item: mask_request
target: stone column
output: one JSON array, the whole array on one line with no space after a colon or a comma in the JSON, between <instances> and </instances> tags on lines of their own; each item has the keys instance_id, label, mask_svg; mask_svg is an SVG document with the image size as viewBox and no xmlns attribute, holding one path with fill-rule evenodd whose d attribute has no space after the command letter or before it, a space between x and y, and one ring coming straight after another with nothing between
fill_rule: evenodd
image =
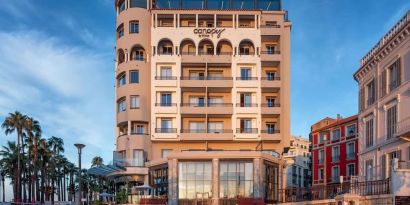
<instances>
[{"instance_id":1,"label":"stone column","mask_svg":"<svg viewBox=\"0 0 410 205\"><path fill-rule=\"evenodd\" d=\"M254 171L253 176L254 174L254 197L256 198L260 198L262 197L261 188L262 184L261 175L261 159L255 158L253 161Z\"/></svg>"},{"instance_id":2,"label":"stone column","mask_svg":"<svg viewBox=\"0 0 410 205\"><path fill-rule=\"evenodd\" d=\"M213 159L212 162L212 205L218 205L219 201L219 159Z\"/></svg>"},{"instance_id":3,"label":"stone column","mask_svg":"<svg viewBox=\"0 0 410 205\"><path fill-rule=\"evenodd\" d=\"M177 159L172 159L168 161L168 204L171 205L178 205L178 163Z\"/></svg>"}]
</instances>

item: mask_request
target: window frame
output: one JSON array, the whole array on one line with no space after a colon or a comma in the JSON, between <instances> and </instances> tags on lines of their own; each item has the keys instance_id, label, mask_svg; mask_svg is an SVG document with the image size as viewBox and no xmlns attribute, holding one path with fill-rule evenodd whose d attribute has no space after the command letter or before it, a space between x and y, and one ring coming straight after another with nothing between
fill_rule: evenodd
<instances>
[{"instance_id":1,"label":"window frame","mask_svg":"<svg viewBox=\"0 0 410 205\"><path fill-rule=\"evenodd\" d=\"M139 109L140 107L140 96L138 95L130 95L130 109ZM134 108L133 103L133 99L136 99L136 105Z\"/></svg>"},{"instance_id":2,"label":"window frame","mask_svg":"<svg viewBox=\"0 0 410 205\"><path fill-rule=\"evenodd\" d=\"M346 176L350 176L348 177L352 176L355 176L356 170L356 164L354 163L350 163L346 164ZM353 165L353 174L350 175L349 171L350 173L349 166Z\"/></svg>"},{"instance_id":3,"label":"window frame","mask_svg":"<svg viewBox=\"0 0 410 205\"><path fill-rule=\"evenodd\" d=\"M139 70L130 70L129 73L129 84L137 84L141 83L139 81ZM133 83L132 78L132 73L136 73L137 74L136 78L137 78L135 83L134 81Z\"/></svg>"},{"instance_id":4,"label":"window frame","mask_svg":"<svg viewBox=\"0 0 410 205\"><path fill-rule=\"evenodd\" d=\"M137 20L133 20L129 21L129 33L132 34L138 34L139 32L139 21ZM137 25L136 28L136 30L133 29L135 29L135 25Z\"/></svg>"}]
</instances>

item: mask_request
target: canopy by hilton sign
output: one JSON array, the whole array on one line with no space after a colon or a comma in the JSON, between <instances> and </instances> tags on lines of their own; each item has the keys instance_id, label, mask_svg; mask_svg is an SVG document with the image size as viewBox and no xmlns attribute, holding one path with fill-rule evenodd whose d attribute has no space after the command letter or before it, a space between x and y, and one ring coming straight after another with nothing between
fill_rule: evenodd
<instances>
[{"instance_id":1,"label":"canopy by hilton sign","mask_svg":"<svg viewBox=\"0 0 410 205\"><path fill-rule=\"evenodd\" d=\"M201 29L197 28L193 30L194 34L196 34L200 37L213 37L215 35L218 37L216 38L220 38L222 32L226 30L224 29L217 29L213 28L213 29L210 28L206 29L208 28Z\"/></svg>"}]
</instances>

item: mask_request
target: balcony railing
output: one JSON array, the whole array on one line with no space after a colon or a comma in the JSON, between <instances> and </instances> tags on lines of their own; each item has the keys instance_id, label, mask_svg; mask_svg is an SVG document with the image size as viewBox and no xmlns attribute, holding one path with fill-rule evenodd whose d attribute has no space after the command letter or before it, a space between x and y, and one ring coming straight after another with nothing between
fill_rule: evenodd
<instances>
[{"instance_id":1,"label":"balcony railing","mask_svg":"<svg viewBox=\"0 0 410 205\"><path fill-rule=\"evenodd\" d=\"M275 24L271 24L273 25L260 25L260 28L279 28L282 26Z\"/></svg>"},{"instance_id":2,"label":"balcony railing","mask_svg":"<svg viewBox=\"0 0 410 205\"><path fill-rule=\"evenodd\" d=\"M255 55L255 52L239 52L239 55Z\"/></svg>"},{"instance_id":3,"label":"balcony railing","mask_svg":"<svg viewBox=\"0 0 410 205\"><path fill-rule=\"evenodd\" d=\"M258 128L237 128L236 131L236 133L241 133L250 134L254 134L258 133Z\"/></svg>"},{"instance_id":4,"label":"balcony railing","mask_svg":"<svg viewBox=\"0 0 410 205\"><path fill-rule=\"evenodd\" d=\"M280 133L280 130L264 129L266 130L261 130L261 133L270 134L276 134Z\"/></svg>"},{"instance_id":5,"label":"balcony railing","mask_svg":"<svg viewBox=\"0 0 410 205\"><path fill-rule=\"evenodd\" d=\"M396 135L398 136L403 135L410 132L410 117L409 117L407 118L406 118L397 123L396 128Z\"/></svg>"},{"instance_id":6,"label":"balcony railing","mask_svg":"<svg viewBox=\"0 0 410 205\"><path fill-rule=\"evenodd\" d=\"M218 76L181 76L180 79L183 80L230 80L234 79L232 77Z\"/></svg>"},{"instance_id":7,"label":"balcony railing","mask_svg":"<svg viewBox=\"0 0 410 205\"><path fill-rule=\"evenodd\" d=\"M209 130L201 129L184 129L180 131L182 132L180 133L210 133L214 134L225 133L233 133L233 131L232 130L224 129L207 129Z\"/></svg>"},{"instance_id":8,"label":"balcony railing","mask_svg":"<svg viewBox=\"0 0 410 205\"><path fill-rule=\"evenodd\" d=\"M174 107L178 105L175 103L155 103L155 106L160 107Z\"/></svg>"},{"instance_id":9,"label":"balcony railing","mask_svg":"<svg viewBox=\"0 0 410 205\"><path fill-rule=\"evenodd\" d=\"M217 52L217 55L233 55L233 52Z\"/></svg>"},{"instance_id":10,"label":"balcony railing","mask_svg":"<svg viewBox=\"0 0 410 205\"><path fill-rule=\"evenodd\" d=\"M280 54L280 51L274 50L270 50L272 51L269 50L267 51L260 51L261 54L270 54L268 55Z\"/></svg>"},{"instance_id":11,"label":"balcony railing","mask_svg":"<svg viewBox=\"0 0 410 205\"><path fill-rule=\"evenodd\" d=\"M387 194L391 194L390 185L390 180L389 179L385 180L374 181L360 182L345 182L342 184L338 183L325 185L317 185L310 188L300 188L280 189L278 195L279 197L278 202L284 203L295 202L318 200L331 199L338 195L349 193L364 196L376 195Z\"/></svg>"},{"instance_id":12,"label":"balcony railing","mask_svg":"<svg viewBox=\"0 0 410 205\"><path fill-rule=\"evenodd\" d=\"M231 103L208 103L207 106L210 107L231 107L234 105Z\"/></svg>"},{"instance_id":13,"label":"balcony railing","mask_svg":"<svg viewBox=\"0 0 410 205\"><path fill-rule=\"evenodd\" d=\"M173 52L163 51L159 51L158 54L161 55L173 55Z\"/></svg>"},{"instance_id":14,"label":"balcony railing","mask_svg":"<svg viewBox=\"0 0 410 205\"><path fill-rule=\"evenodd\" d=\"M262 106L260 107L280 107L280 103L264 103L260 105Z\"/></svg>"},{"instance_id":15,"label":"balcony railing","mask_svg":"<svg viewBox=\"0 0 410 205\"><path fill-rule=\"evenodd\" d=\"M209 128L208 133L216 133L214 134L223 133L233 133L233 130L225 129L210 129Z\"/></svg>"},{"instance_id":16,"label":"balcony railing","mask_svg":"<svg viewBox=\"0 0 410 205\"><path fill-rule=\"evenodd\" d=\"M206 104L204 103L181 103L180 106L185 107L206 107Z\"/></svg>"},{"instance_id":17,"label":"balcony railing","mask_svg":"<svg viewBox=\"0 0 410 205\"><path fill-rule=\"evenodd\" d=\"M276 77L275 75L275 77L271 76L269 77L261 77L261 80L273 81L280 80L280 77Z\"/></svg>"},{"instance_id":18,"label":"balcony railing","mask_svg":"<svg viewBox=\"0 0 410 205\"><path fill-rule=\"evenodd\" d=\"M258 77L236 77L236 80L258 80Z\"/></svg>"},{"instance_id":19,"label":"balcony railing","mask_svg":"<svg viewBox=\"0 0 410 205\"><path fill-rule=\"evenodd\" d=\"M178 204L181 205L211 205L212 203L212 199L204 198L205 199L199 198L195 199L178 199Z\"/></svg>"},{"instance_id":20,"label":"balcony railing","mask_svg":"<svg viewBox=\"0 0 410 205\"><path fill-rule=\"evenodd\" d=\"M156 133L176 133L177 131L177 129L175 128L157 128L155 129Z\"/></svg>"},{"instance_id":21,"label":"balcony railing","mask_svg":"<svg viewBox=\"0 0 410 205\"><path fill-rule=\"evenodd\" d=\"M231 107L234 105L231 103L206 103L208 104L204 103L181 103L180 105L183 107Z\"/></svg>"},{"instance_id":22,"label":"balcony railing","mask_svg":"<svg viewBox=\"0 0 410 205\"><path fill-rule=\"evenodd\" d=\"M198 55L214 55L214 52L212 51L213 52L207 51L198 51Z\"/></svg>"},{"instance_id":23,"label":"balcony railing","mask_svg":"<svg viewBox=\"0 0 410 205\"><path fill-rule=\"evenodd\" d=\"M183 129L182 128L181 133L206 133L206 130L204 129Z\"/></svg>"},{"instance_id":24,"label":"balcony railing","mask_svg":"<svg viewBox=\"0 0 410 205\"><path fill-rule=\"evenodd\" d=\"M180 55L188 55L192 56L196 55L196 52L192 51L194 52L180 52Z\"/></svg>"},{"instance_id":25,"label":"balcony railing","mask_svg":"<svg viewBox=\"0 0 410 205\"><path fill-rule=\"evenodd\" d=\"M234 77L230 77L218 76L207 76L207 80L232 80L233 78Z\"/></svg>"},{"instance_id":26,"label":"balcony railing","mask_svg":"<svg viewBox=\"0 0 410 205\"><path fill-rule=\"evenodd\" d=\"M155 80L175 80L178 78L175 76L155 76Z\"/></svg>"},{"instance_id":27,"label":"balcony railing","mask_svg":"<svg viewBox=\"0 0 410 205\"><path fill-rule=\"evenodd\" d=\"M247 198L240 197L236 198L220 198L219 200L219 204L222 205L256 205L265 204L263 199L261 198Z\"/></svg>"},{"instance_id":28,"label":"balcony railing","mask_svg":"<svg viewBox=\"0 0 410 205\"><path fill-rule=\"evenodd\" d=\"M236 107L257 107L258 105L259 104L251 103L238 103L237 102Z\"/></svg>"}]
</instances>

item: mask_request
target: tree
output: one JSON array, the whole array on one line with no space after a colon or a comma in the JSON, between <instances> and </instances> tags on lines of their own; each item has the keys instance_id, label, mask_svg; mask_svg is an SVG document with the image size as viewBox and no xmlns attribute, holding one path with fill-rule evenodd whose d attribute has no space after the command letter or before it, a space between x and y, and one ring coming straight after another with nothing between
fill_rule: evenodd
<instances>
[{"instance_id":1,"label":"tree","mask_svg":"<svg viewBox=\"0 0 410 205\"><path fill-rule=\"evenodd\" d=\"M15 143L9 141L6 146L2 146L2 148L0 151L0 156L2 156L2 158L0 161L0 166L2 170L6 177L10 178L13 185L13 192L14 196L17 196L17 192L18 188L16 183L15 183L18 174L14 171L17 169L18 151L17 147Z\"/></svg>"},{"instance_id":2,"label":"tree","mask_svg":"<svg viewBox=\"0 0 410 205\"><path fill-rule=\"evenodd\" d=\"M97 156L92 159L92 163L91 167L99 167L103 165L103 158L99 156Z\"/></svg>"},{"instance_id":3,"label":"tree","mask_svg":"<svg viewBox=\"0 0 410 205\"><path fill-rule=\"evenodd\" d=\"M30 159L31 163L29 163L29 168L28 170L30 178L29 181L29 201L35 202L35 201L39 199L39 195L37 194L36 196L35 192L36 188L38 190L37 170L38 148L38 142L41 137L41 128L39 122L30 117L27 117L25 121L25 131L26 141L28 145L28 158ZM32 172L31 172L30 168L33 168Z\"/></svg>"},{"instance_id":4,"label":"tree","mask_svg":"<svg viewBox=\"0 0 410 205\"><path fill-rule=\"evenodd\" d=\"M20 148L22 141L22 137L23 131L25 127L25 121L27 117L28 116L24 115L17 111L13 112L15 113L9 113L9 116L7 116L1 126L5 131L6 136L15 132L17 133L17 144L16 148L17 156L17 169L16 178L14 181L16 191L15 192L15 196L14 194L15 201L20 202L21 198L21 155Z\"/></svg>"}]
</instances>

